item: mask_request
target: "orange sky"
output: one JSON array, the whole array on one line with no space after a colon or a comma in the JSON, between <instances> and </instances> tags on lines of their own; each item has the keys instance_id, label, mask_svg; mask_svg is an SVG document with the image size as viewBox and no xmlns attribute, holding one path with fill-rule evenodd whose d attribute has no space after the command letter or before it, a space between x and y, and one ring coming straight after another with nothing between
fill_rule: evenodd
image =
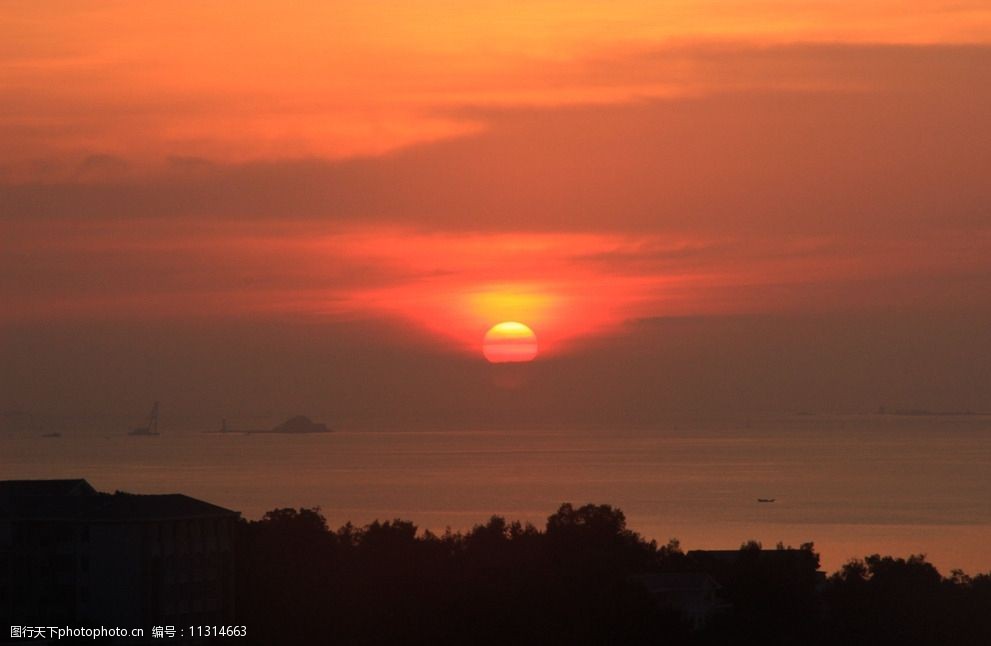
<instances>
[{"instance_id":1,"label":"orange sky","mask_svg":"<svg viewBox=\"0 0 991 646\"><path fill-rule=\"evenodd\" d=\"M648 2L537 1L521 3L420 0L413 2L330 2L295 5L263 1L242 2L235 12L224 2L129 3L5 2L0 47L0 149L4 174L15 177L72 175L73 165L94 154L119 156L138 166L162 164L169 157L200 156L215 160L375 154L409 145L470 132L486 124L451 111L462 105L587 103L719 89L736 79L714 79L703 62L675 51L653 64L649 73L611 69L613 62L636 53L701 43L740 43L750 45L801 43L932 44L987 43L991 35L991 9L983 1L874 1Z\"/></svg>"},{"instance_id":2,"label":"orange sky","mask_svg":"<svg viewBox=\"0 0 991 646\"><path fill-rule=\"evenodd\" d=\"M0 37L0 325L40 321L117 321L287 317L335 323L378 318L413 326L452 353L478 357L482 333L499 320L520 320L535 328L545 356L567 354L581 339L612 336L632 321L671 317L840 313L915 308L934 313L991 309L985 281L991 272L987 168L991 167L991 9L986 2L782 2L464 2L422 0L415 2L246 3L188 2L153 3L1 2Z\"/></svg>"}]
</instances>

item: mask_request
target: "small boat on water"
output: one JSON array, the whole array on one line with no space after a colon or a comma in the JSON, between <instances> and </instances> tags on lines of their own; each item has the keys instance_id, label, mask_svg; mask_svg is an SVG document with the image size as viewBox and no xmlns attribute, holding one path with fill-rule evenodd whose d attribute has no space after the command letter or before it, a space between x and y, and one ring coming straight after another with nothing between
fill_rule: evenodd
<instances>
[{"instance_id":1,"label":"small boat on water","mask_svg":"<svg viewBox=\"0 0 991 646\"><path fill-rule=\"evenodd\" d=\"M773 503L777 500L774 498L758 498L757 501L759 503Z\"/></svg>"},{"instance_id":2,"label":"small boat on water","mask_svg":"<svg viewBox=\"0 0 991 646\"><path fill-rule=\"evenodd\" d=\"M155 401L147 425L142 427L138 427L128 432L128 435L133 436L159 436L158 426L159 402Z\"/></svg>"}]
</instances>

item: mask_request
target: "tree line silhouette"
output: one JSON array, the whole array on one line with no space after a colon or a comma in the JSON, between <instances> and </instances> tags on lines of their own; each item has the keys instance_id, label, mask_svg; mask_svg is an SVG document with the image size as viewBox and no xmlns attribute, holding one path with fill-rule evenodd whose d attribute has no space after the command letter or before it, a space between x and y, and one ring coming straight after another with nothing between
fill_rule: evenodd
<instances>
[{"instance_id":1,"label":"tree line silhouette","mask_svg":"<svg viewBox=\"0 0 991 646\"><path fill-rule=\"evenodd\" d=\"M256 521L241 521L237 541L237 622L248 626L248 643L433 644L904 644L991 644L991 574L969 577L958 570L945 577L921 555L906 559L875 555L849 562L828 578L818 572L819 558L810 542L797 549L766 550L753 541L742 546L738 553L684 552L676 541L660 546L627 528L623 511L608 505L562 506L548 519L543 530L496 516L467 532L433 534L405 520L377 521L360 528L349 523L332 531L318 509L276 509ZM693 624L679 608L650 593L644 575L690 573L708 576L719 585L718 604L705 622Z\"/></svg>"}]
</instances>

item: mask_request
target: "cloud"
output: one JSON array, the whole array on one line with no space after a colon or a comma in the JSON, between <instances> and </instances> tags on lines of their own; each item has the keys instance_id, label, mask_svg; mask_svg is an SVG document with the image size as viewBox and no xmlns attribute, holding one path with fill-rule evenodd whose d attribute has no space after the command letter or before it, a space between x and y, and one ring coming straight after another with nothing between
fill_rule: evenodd
<instances>
[{"instance_id":1,"label":"cloud","mask_svg":"<svg viewBox=\"0 0 991 646\"><path fill-rule=\"evenodd\" d=\"M619 104L463 110L464 117L487 123L483 132L377 156L342 160L307 159L205 164L172 163L169 169L136 178L108 179L99 183L33 182L0 185L0 216L14 218L78 217L275 219L288 217L348 223L388 223L433 230L722 231L805 234L844 231L879 238L946 227L970 227L984 219L991 196L983 173L991 146L991 91L983 80L991 69L991 47L818 46L765 49L690 50L692 59L720 91ZM653 54L618 62L611 68L620 76L664 56ZM795 90L798 81L816 88Z\"/></svg>"},{"instance_id":2,"label":"cloud","mask_svg":"<svg viewBox=\"0 0 991 646\"><path fill-rule=\"evenodd\" d=\"M375 156L346 159L273 160L238 163L179 156L154 172L142 169L70 182L35 181L0 184L0 225L3 229L0 282L7 319L266 316L296 316L321 320L386 317L403 320L469 346L491 317L527 314L542 324L542 339L567 343L641 317L920 307L985 310L990 304L981 284L991 273L991 191L985 177L991 149L991 91L983 81L991 47L813 46L757 48L735 45L671 50L684 60L672 62L656 52L590 63L590 79L614 73L622 83L660 78L689 59L708 89L682 95L615 103L464 108L446 115L486 123L480 132ZM92 163L122 169L113 157Z\"/></svg>"}]
</instances>

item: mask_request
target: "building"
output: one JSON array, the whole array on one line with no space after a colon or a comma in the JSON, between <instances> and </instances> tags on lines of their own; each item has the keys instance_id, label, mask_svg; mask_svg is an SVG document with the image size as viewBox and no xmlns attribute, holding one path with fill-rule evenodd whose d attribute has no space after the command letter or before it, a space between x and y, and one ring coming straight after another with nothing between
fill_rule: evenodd
<instances>
[{"instance_id":1,"label":"building","mask_svg":"<svg viewBox=\"0 0 991 646\"><path fill-rule=\"evenodd\" d=\"M234 570L233 537L239 513L180 494L146 495L98 492L83 479L70 480L0 481L0 625L116 626L149 630L154 626L229 625L233 622Z\"/></svg>"}]
</instances>

